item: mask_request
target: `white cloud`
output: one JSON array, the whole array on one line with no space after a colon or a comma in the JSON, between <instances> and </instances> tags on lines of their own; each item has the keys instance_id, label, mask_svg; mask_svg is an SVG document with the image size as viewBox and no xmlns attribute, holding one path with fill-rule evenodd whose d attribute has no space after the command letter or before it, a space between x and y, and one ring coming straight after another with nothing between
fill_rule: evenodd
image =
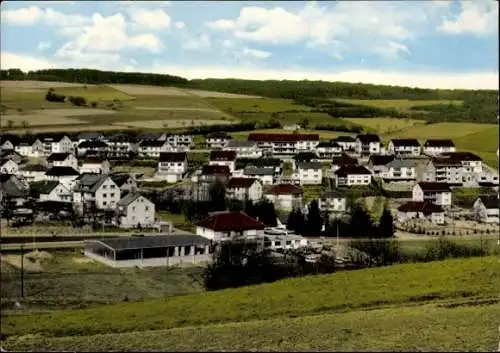
<instances>
[{"instance_id":1,"label":"white cloud","mask_svg":"<svg viewBox=\"0 0 500 353\"><path fill-rule=\"evenodd\" d=\"M0 57L1 69L18 68L26 72L32 70L36 70L52 68L57 68L57 65L50 61L39 57L33 57L7 52L1 52Z\"/></svg>"},{"instance_id":2,"label":"white cloud","mask_svg":"<svg viewBox=\"0 0 500 353\"><path fill-rule=\"evenodd\" d=\"M186 28L184 27L186 26L184 22L180 21L178 21L174 23L175 28L180 29Z\"/></svg>"},{"instance_id":3,"label":"white cloud","mask_svg":"<svg viewBox=\"0 0 500 353\"><path fill-rule=\"evenodd\" d=\"M310 47L326 50L330 54L335 47L335 55L341 55L341 51L369 51L383 54L378 50L374 50L380 42L392 42L404 45L429 29L427 23L440 14L447 12L447 7L439 5L435 2L419 2L417 7L410 3L383 2L344 2L332 2L330 7L322 5L326 3L309 2L302 8L296 11L288 11L279 6L271 9L254 6L241 8L239 15L233 19L226 18L206 23L209 28L215 31L224 32L233 37L249 41L277 44L294 44L304 41Z\"/></svg>"},{"instance_id":4,"label":"white cloud","mask_svg":"<svg viewBox=\"0 0 500 353\"><path fill-rule=\"evenodd\" d=\"M127 24L122 14L118 13L112 16L104 17L99 14L94 14L92 18L93 24L83 28L82 33L66 43L58 49L55 55L58 59L80 61L78 60L95 61L104 60L107 62L120 62L120 52L126 49L140 49L154 53L160 52L164 47L160 39L153 34L149 33L140 34L135 36L129 37L126 30Z\"/></svg>"},{"instance_id":5,"label":"white cloud","mask_svg":"<svg viewBox=\"0 0 500 353\"><path fill-rule=\"evenodd\" d=\"M184 41L183 41L182 45L181 45L183 49L190 50L200 50L210 48L211 44L210 38L207 34L203 34L198 37L188 39Z\"/></svg>"},{"instance_id":6,"label":"white cloud","mask_svg":"<svg viewBox=\"0 0 500 353\"><path fill-rule=\"evenodd\" d=\"M50 42L40 42L37 47L38 50L42 51L48 49L52 46L52 43Z\"/></svg>"},{"instance_id":7,"label":"white cloud","mask_svg":"<svg viewBox=\"0 0 500 353\"><path fill-rule=\"evenodd\" d=\"M264 51L253 49L247 48L243 48L243 49L241 52L242 55L245 56L258 59L263 59L267 58L272 55L270 54L272 53Z\"/></svg>"},{"instance_id":8,"label":"white cloud","mask_svg":"<svg viewBox=\"0 0 500 353\"><path fill-rule=\"evenodd\" d=\"M466 34L466 33L479 35L492 34L498 32L498 2L490 0L482 0L466 1L462 0L460 3L461 7L461 12L452 19L445 19L439 27L440 31L450 34Z\"/></svg>"},{"instance_id":9,"label":"white cloud","mask_svg":"<svg viewBox=\"0 0 500 353\"><path fill-rule=\"evenodd\" d=\"M162 9L157 9L153 10L133 8L128 11L132 20L134 26L139 29L162 29L167 28L171 25L171 20L168 14Z\"/></svg>"},{"instance_id":10,"label":"white cloud","mask_svg":"<svg viewBox=\"0 0 500 353\"><path fill-rule=\"evenodd\" d=\"M36 6L32 6L27 8L21 8L13 10L7 10L2 13L3 18L9 26L31 26L39 23L56 27L76 27L85 25L90 22L90 18L76 14L65 14L54 10L50 8L42 9Z\"/></svg>"},{"instance_id":11,"label":"white cloud","mask_svg":"<svg viewBox=\"0 0 500 353\"><path fill-rule=\"evenodd\" d=\"M404 45L399 43L396 43L391 41L383 45L376 47L375 46L374 52L386 57L387 58L392 59L396 59L401 56L399 55L401 54L405 54L409 55L410 53L409 49Z\"/></svg>"}]
</instances>

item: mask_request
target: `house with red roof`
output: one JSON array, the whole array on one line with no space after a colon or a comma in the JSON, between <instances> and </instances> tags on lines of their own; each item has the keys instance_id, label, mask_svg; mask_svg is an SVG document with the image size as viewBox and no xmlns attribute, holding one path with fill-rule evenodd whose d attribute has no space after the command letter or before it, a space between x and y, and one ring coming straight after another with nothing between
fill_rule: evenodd
<instances>
[{"instance_id":1,"label":"house with red roof","mask_svg":"<svg viewBox=\"0 0 500 353\"><path fill-rule=\"evenodd\" d=\"M217 151L211 151L210 155L209 164L209 165L222 166L227 166L232 174L233 171L234 173L235 168L236 154L237 156L236 151L226 150L221 150Z\"/></svg>"},{"instance_id":2,"label":"house with red roof","mask_svg":"<svg viewBox=\"0 0 500 353\"><path fill-rule=\"evenodd\" d=\"M347 166L343 166L334 172L337 187L338 186L366 185L368 185L372 182L372 175L370 171L366 167L358 165L349 165Z\"/></svg>"},{"instance_id":3,"label":"house with red roof","mask_svg":"<svg viewBox=\"0 0 500 353\"><path fill-rule=\"evenodd\" d=\"M223 212L215 212L196 223L196 234L214 241L225 241L240 238L250 238L250 239L263 236L265 225L257 220L247 215L243 212L221 211Z\"/></svg>"},{"instance_id":4,"label":"house with red roof","mask_svg":"<svg viewBox=\"0 0 500 353\"><path fill-rule=\"evenodd\" d=\"M243 201L249 200L254 201L260 200L262 198L263 190L262 183L258 178L232 177L229 181L226 187L226 196L230 199L235 199Z\"/></svg>"},{"instance_id":5,"label":"house with red roof","mask_svg":"<svg viewBox=\"0 0 500 353\"><path fill-rule=\"evenodd\" d=\"M276 155L294 155L299 152L304 151L313 151L319 143L319 134L299 134L301 133L293 134L269 133L250 133L248 137L248 141L257 142L258 147L264 150L270 151Z\"/></svg>"},{"instance_id":6,"label":"house with red roof","mask_svg":"<svg viewBox=\"0 0 500 353\"><path fill-rule=\"evenodd\" d=\"M274 185L267 189L264 193L264 197L274 204L275 208L278 209L289 210L297 208L302 208L303 202L303 193L302 189L298 186L290 184L277 184L279 185Z\"/></svg>"}]
</instances>

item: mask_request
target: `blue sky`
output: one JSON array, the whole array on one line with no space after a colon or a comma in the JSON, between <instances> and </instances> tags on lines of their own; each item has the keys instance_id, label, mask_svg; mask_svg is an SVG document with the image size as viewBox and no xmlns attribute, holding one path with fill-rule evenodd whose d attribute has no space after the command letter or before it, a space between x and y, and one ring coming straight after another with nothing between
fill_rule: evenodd
<instances>
[{"instance_id":1,"label":"blue sky","mask_svg":"<svg viewBox=\"0 0 500 353\"><path fill-rule=\"evenodd\" d=\"M347 1L271 2L245 1L240 2L162 1L79 1L3 1L1 17L1 68L18 67L24 70L47 68L80 67L126 71L138 71L176 74L189 78L226 77L288 79L314 79L450 88L498 88L498 3L492 0L443 1Z\"/></svg>"}]
</instances>

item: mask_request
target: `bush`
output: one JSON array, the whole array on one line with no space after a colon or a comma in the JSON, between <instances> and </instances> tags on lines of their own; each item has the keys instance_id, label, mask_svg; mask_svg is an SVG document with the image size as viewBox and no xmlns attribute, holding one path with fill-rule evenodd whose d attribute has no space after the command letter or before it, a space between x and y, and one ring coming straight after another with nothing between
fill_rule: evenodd
<instances>
[{"instance_id":1,"label":"bush","mask_svg":"<svg viewBox=\"0 0 500 353\"><path fill-rule=\"evenodd\" d=\"M426 249L426 253L424 257L425 261L434 261L443 260L449 258L462 258L480 256L488 256L488 251L480 246L474 245L469 245L459 244L450 240L444 238L440 238L432 244L428 245Z\"/></svg>"},{"instance_id":2,"label":"bush","mask_svg":"<svg viewBox=\"0 0 500 353\"><path fill-rule=\"evenodd\" d=\"M97 102L93 101L92 103L91 101L91 106L92 108L96 108L98 104Z\"/></svg>"},{"instance_id":3,"label":"bush","mask_svg":"<svg viewBox=\"0 0 500 353\"><path fill-rule=\"evenodd\" d=\"M78 96L71 96L67 99L75 106L86 106L87 104L86 100L84 97Z\"/></svg>"},{"instance_id":4,"label":"bush","mask_svg":"<svg viewBox=\"0 0 500 353\"><path fill-rule=\"evenodd\" d=\"M399 244L398 240L354 240L349 242L349 246L365 253L370 257L373 262L374 266L384 266L402 262L403 260L403 256Z\"/></svg>"},{"instance_id":5,"label":"bush","mask_svg":"<svg viewBox=\"0 0 500 353\"><path fill-rule=\"evenodd\" d=\"M55 93L53 88L50 88L46 94L45 99L46 100L50 102L64 103L66 98L66 96L57 94Z\"/></svg>"}]
</instances>

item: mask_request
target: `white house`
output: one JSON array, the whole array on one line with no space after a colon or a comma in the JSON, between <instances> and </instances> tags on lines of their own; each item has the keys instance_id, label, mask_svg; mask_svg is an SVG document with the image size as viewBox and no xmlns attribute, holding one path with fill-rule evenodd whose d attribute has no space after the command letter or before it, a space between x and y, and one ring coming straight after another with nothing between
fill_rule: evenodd
<instances>
[{"instance_id":1,"label":"white house","mask_svg":"<svg viewBox=\"0 0 500 353\"><path fill-rule=\"evenodd\" d=\"M110 165L109 161L103 158L95 156L89 156L84 159L80 168L80 173L87 173L104 174L108 174L110 170Z\"/></svg>"},{"instance_id":2,"label":"white house","mask_svg":"<svg viewBox=\"0 0 500 353\"><path fill-rule=\"evenodd\" d=\"M52 141L51 144L51 153L69 153L73 152L73 143L69 137L64 135L61 139L57 139Z\"/></svg>"},{"instance_id":3,"label":"white house","mask_svg":"<svg viewBox=\"0 0 500 353\"><path fill-rule=\"evenodd\" d=\"M444 224L445 222L444 211L442 207L429 201L410 201L398 207L398 215L397 217L399 222L403 222L408 220L415 219L427 220L432 222L436 224Z\"/></svg>"},{"instance_id":4,"label":"white house","mask_svg":"<svg viewBox=\"0 0 500 353\"><path fill-rule=\"evenodd\" d=\"M78 161L76 157L72 154L70 153L52 153L47 157L46 161L46 165L49 167L70 167L76 170L78 170Z\"/></svg>"},{"instance_id":5,"label":"white house","mask_svg":"<svg viewBox=\"0 0 500 353\"><path fill-rule=\"evenodd\" d=\"M373 175L381 175L388 171L389 170L387 166L387 165L395 159L395 155L390 155L387 154L383 155L370 155L368 162L366 166L371 171Z\"/></svg>"},{"instance_id":6,"label":"white house","mask_svg":"<svg viewBox=\"0 0 500 353\"><path fill-rule=\"evenodd\" d=\"M206 136L206 142L207 146L211 149L217 148L221 148L225 147L232 138L231 136L224 132L213 132L215 133L211 133Z\"/></svg>"},{"instance_id":7,"label":"white house","mask_svg":"<svg viewBox=\"0 0 500 353\"><path fill-rule=\"evenodd\" d=\"M322 166L320 162L296 162L297 167L292 178L298 180L301 185L322 185Z\"/></svg>"},{"instance_id":8,"label":"white house","mask_svg":"<svg viewBox=\"0 0 500 353\"><path fill-rule=\"evenodd\" d=\"M40 201L57 201L72 202L72 193L70 189L65 185L57 181L42 181L40 182L30 184L30 188L35 190L39 194L38 197Z\"/></svg>"},{"instance_id":9,"label":"white house","mask_svg":"<svg viewBox=\"0 0 500 353\"><path fill-rule=\"evenodd\" d=\"M73 202L81 205L88 202L94 202L98 209L114 209L121 197L120 189L108 175L100 174L83 174L76 180L76 184L74 189L73 198Z\"/></svg>"},{"instance_id":10,"label":"white house","mask_svg":"<svg viewBox=\"0 0 500 353\"><path fill-rule=\"evenodd\" d=\"M335 190L329 190L321 192L320 197L318 201L319 210L323 212L336 213L342 213L346 211L346 197L341 193Z\"/></svg>"},{"instance_id":11,"label":"white house","mask_svg":"<svg viewBox=\"0 0 500 353\"><path fill-rule=\"evenodd\" d=\"M137 152L137 144L135 143L135 139L123 134L116 134L109 137L104 141L107 145L107 154L108 158L123 158L125 159L129 157L131 153Z\"/></svg>"},{"instance_id":12,"label":"white house","mask_svg":"<svg viewBox=\"0 0 500 353\"><path fill-rule=\"evenodd\" d=\"M229 167L229 169L231 173L235 171L236 152L234 151L211 151L209 161L209 165L214 165L225 166Z\"/></svg>"},{"instance_id":13,"label":"white house","mask_svg":"<svg viewBox=\"0 0 500 353\"><path fill-rule=\"evenodd\" d=\"M109 174L110 177L113 181L120 189L121 193L135 192L137 189L137 183L135 177L128 173L120 172L115 172Z\"/></svg>"},{"instance_id":14,"label":"white house","mask_svg":"<svg viewBox=\"0 0 500 353\"><path fill-rule=\"evenodd\" d=\"M34 142L22 141L14 148L16 152L23 156L30 157L40 157L44 155L44 147L42 143L38 138Z\"/></svg>"},{"instance_id":15,"label":"white house","mask_svg":"<svg viewBox=\"0 0 500 353\"><path fill-rule=\"evenodd\" d=\"M88 155L100 155L104 154L109 151L108 150L108 144L103 141L99 140L87 140L80 142L77 147L77 152L79 156Z\"/></svg>"},{"instance_id":16,"label":"white house","mask_svg":"<svg viewBox=\"0 0 500 353\"><path fill-rule=\"evenodd\" d=\"M129 193L117 202L117 208L119 223L119 227L124 228L149 227L155 223L155 204L139 194L135 193Z\"/></svg>"},{"instance_id":17,"label":"white house","mask_svg":"<svg viewBox=\"0 0 500 353\"><path fill-rule=\"evenodd\" d=\"M28 164L20 166L18 174L19 173L27 182L35 182L39 181L46 180L45 175L48 169L46 166L39 164Z\"/></svg>"},{"instance_id":18,"label":"white house","mask_svg":"<svg viewBox=\"0 0 500 353\"><path fill-rule=\"evenodd\" d=\"M151 140L143 140L138 146L138 155L141 157L159 158L160 153L166 152L170 152L174 151L174 150L167 141Z\"/></svg>"},{"instance_id":19,"label":"white house","mask_svg":"<svg viewBox=\"0 0 500 353\"><path fill-rule=\"evenodd\" d=\"M226 193L227 197L231 199L235 199L243 201L248 200L252 201L256 201L261 199L263 194L262 182L256 178L238 178L232 177L226 186Z\"/></svg>"},{"instance_id":20,"label":"white house","mask_svg":"<svg viewBox=\"0 0 500 353\"><path fill-rule=\"evenodd\" d=\"M271 152L275 155L292 155L302 151L314 151L319 142L319 134L298 134L262 133L250 133L248 137L248 141L256 142L259 148Z\"/></svg>"},{"instance_id":21,"label":"white house","mask_svg":"<svg viewBox=\"0 0 500 353\"><path fill-rule=\"evenodd\" d=\"M473 212L476 220L483 223L492 223L499 224L499 215L500 203L498 195L491 195L487 196L479 196L475 201L473 205Z\"/></svg>"},{"instance_id":22,"label":"white house","mask_svg":"<svg viewBox=\"0 0 500 353\"><path fill-rule=\"evenodd\" d=\"M223 149L225 151L232 151L236 152L237 158L260 158L262 155L262 151L258 147L256 142L240 140L230 140L227 144Z\"/></svg>"},{"instance_id":23,"label":"white house","mask_svg":"<svg viewBox=\"0 0 500 353\"><path fill-rule=\"evenodd\" d=\"M425 168L425 175L424 180L431 182L435 182L446 183L454 185L462 185L464 176L465 173L461 162L457 160L450 158L442 158L441 156L432 158L426 165Z\"/></svg>"},{"instance_id":24,"label":"white house","mask_svg":"<svg viewBox=\"0 0 500 353\"><path fill-rule=\"evenodd\" d=\"M188 150L190 146L193 145L193 137L189 135L188 135L171 134L166 136L166 140L171 146L176 147L182 147Z\"/></svg>"},{"instance_id":25,"label":"white house","mask_svg":"<svg viewBox=\"0 0 500 353\"><path fill-rule=\"evenodd\" d=\"M104 140L104 136L102 133L98 132L81 132L83 133L79 133L76 139L77 143L77 145L81 143L81 142L88 141Z\"/></svg>"},{"instance_id":26,"label":"white house","mask_svg":"<svg viewBox=\"0 0 500 353\"><path fill-rule=\"evenodd\" d=\"M235 212L224 211L220 212L215 212L196 223L196 234L217 242L221 241L237 239L254 239L262 236L265 225L242 212Z\"/></svg>"},{"instance_id":27,"label":"white house","mask_svg":"<svg viewBox=\"0 0 500 353\"><path fill-rule=\"evenodd\" d=\"M405 159L401 159L397 158L392 161L386 164L385 166L387 170L381 173L381 177L383 178L384 182L410 182L416 180L416 175L415 168L412 161Z\"/></svg>"},{"instance_id":28,"label":"white house","mask_svg":"<svg viewBox=\"0 0 500 353\"><path fill-rule=\"evenodd\" d=\"M66 166L55 166L46 171L45 176L45 180L50 180L57 181L71 188L74 182L80 174L77 170L72 167Z\"/></svg>"},{"instance_id":29,"label":"white house","mask_svg":"<svg viewBox=\"0 0 500 353\"><path fill-rule=\"evenodd\" d=\"M414 186L412 192L412 197L413 201L429 201L441 206L446 207L450 207L452 204L452 191L448 183L428 182L420 182Z\"/></svg>"},{"instance_id":30,"label":"white house","mask_svg":"<svg viewBox=\"0 0 500 353\"><path fill-rule=\"evenodd\" d=\"M429 155L438 155L444 153L451 152L455 152L456 150L455 146L452 140L448 139L427 139L423 146L423 153Z\"/></svg>"},{"instance_id":31,"label":"white house","mask_svg":"<svg viewBox=\"0 0 500 353\"><path fill-rule=\"evenodd\" d=\"M19 168L18 164L13 161L9 159L5 159L0 161L0 173L5 174L13 174L17 175L19 172Z\"/></svg>"},{"instance_id":32,"label":"white house","mask_svg":"<svg viewBox=\"0 0 500 353\"><path fill-rule=\"evenodd\" d=\"M421 147L417 139L391 139L388 145L388 152L397 156L419 156L421 151Z\"/></svg>"},{"instance_id":33,"label":"white house","mask_svg":"<svg viewBox=\"0 0 500 353\"><path fill-rule=\"evenodd\" d=\"M187 152L164 152L159 155L158 169L156 176L160 178L164 179L171 183L176 182L182 179L183 175L186 173L188 165L187 156Z\"/></svg>"},{"instance_id":34,"label":"white house","mask_svg":"<svg viewBox=\"0 0 500 353\"><path fill-rule=\"evenodd\" d=\"M381 141L379 136L375 134L360 134L356 136L356 143L355 152L359 154L366 155L375 154L379 154L381 149Z\"/></svg>"},{"instance_id":35,"label":"white house","mask_svg":"<svg viewBox=\"0 0 500 353\"><path fill-rule=\"evenodd\" d=\"M290 249L296 249L308 246L308 239L304 237L294 234L270 234L266 229L264 232L264 248L271 250Z\"/></svg>"},{"instance_id":36,"label":"white house","mask_svg":"<svg viewBox=\"0 0 500 353\"><path fill-rule=\"evenodd\" d=\"M297 186L289 184L277 184L279 185L274 185L264 192L264 197L274 204L275 208L278 209L291 210L289 209L301 208L303 204L303 192L301 188Z\"/></svg>"},{"instance_id":37,"label":"white house","mask_svg":"<svg viewBox=\"0 0 500 353\"><path fill-rule=\"evenodd\" d=\"M482 159L478 156L473 153L469 152L445 152L441 154L442 157L451 159L462 162L461 163L465 173L472 173L479 174L483 171L483 166Z\"/></svg>"},{"instance_id":38,"label":"white house","mask_svg":"<svg viewBox=\"0 0 500 353\"><path fill-rule=\"evenodd\" d=\"M372 178L372 174L368 169L363 166L344 166L335 171L336 183L337 186L367 185L371 184Z\"/></svg>"},{"instance_id":39,"label":"white house","mask_svg":"<svg viewBox=\"0 0 500 353\"><path fill-rule=\"evenodd\" d=\"M343 148L334 140L330 140L332 141L321 141L316 147L316 153L320 159L330 159L334 157L335 156L339 156L343 153Z\"/></svg>"},{"instance_id":40,"label":"white house","mask_svg":"<svg viewBox=\"0 0 500 353\"><path fill-rule=\"evenodd\" d=\"M9 140L2 140L2 145L1 143L0 149L5 150L14 150L14 144Z\"/></svg>"},{"instance_id":41,"label":"white house","mask_svg":"<svg viewBox=\"0 0 500 353\"><path fill-rule=\"evenodd\" d=\"M243 172L243 176L246 177L253 177L259 179L262 183L264 185L272 185L274 182L274 177L275 173L274 168L270 167L253 167L249 166L251 167L246 167Z\"/></svg>"},{"instance_id":42,"label":"white house","mask_svg":"<svg viewBox=\"0 0 500 353\"><path fill-rule=\"evenodd\" d=\"M356 139L350 136L339 136L332 141L334 141L339 145L340 145L344 153L345 152L355 152L357 144Z\"/></svg>"}]
</instances>

